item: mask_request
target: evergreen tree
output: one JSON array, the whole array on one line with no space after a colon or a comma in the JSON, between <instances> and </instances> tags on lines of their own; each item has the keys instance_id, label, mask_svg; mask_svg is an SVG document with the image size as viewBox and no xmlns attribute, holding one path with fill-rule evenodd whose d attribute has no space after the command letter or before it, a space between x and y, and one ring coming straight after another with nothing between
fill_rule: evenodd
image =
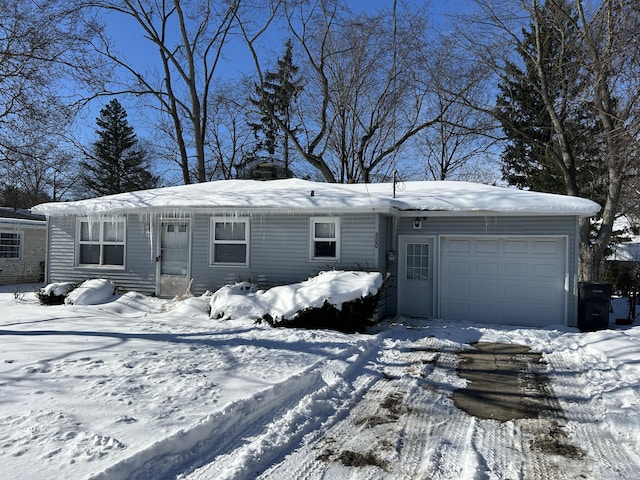
<instances>
[{"instance_id":1,"label":"evergreen tree","mask_svg":"<svg viewBox=\"0 0 640 480\"><path fill-rule=\"evenodd\" d=\"M256 85L256 98L251 98L250 102L261 112L260 123L250 124L258 141L251 157L255 161L261 158L258 152L263 151L267 153L267 159L272 163L281 167L287 177L289 175L291 162L290 145L289 139L273 116L277 117L280 122L292 131L296 131L292 124L293 120L294 105L302 90L302 84L298 74L299 67L293 64L293 46L292 41L288 40L285 45L285 52L282 58L277 59L277 69L273 71L265 71L263 87ZM277 153L280 158L275 158Z\"/></svg>"},{"instance_id":2,"label":"evergreen tree","mask_svg":"<svg viewBox=\"0 0 640 480\"><path fill-rule=\"evenodd\" d=\"M509 184L540 191L564 194L580 194L599 201L603 194L600 179L604 171L598 155L600 146L596 142L598 127L592 104L586 101L588 85L585 78L579 51L568 47L575 44L578 35L574 19L567 18L561 12L571 11L565 1L546 2L541 7L540 24L535 31L533 26L523 32L523 42L517 47L517 52L522 61L523 69L513 63L507 63L499 88L500 92L497 101L496 112L509 143L503 152L501 169L503 177ZM573 161L568 164L563 156L553 121L543 99L544 95L553 100L563 132L566 134Z\"/></svg>"},{"instance_id":3,"label":"evergreen tree","mask_svg":"<svg viewBox=\"0 0 640 480\"><path fill-rule=\"evenodd\" d=\"M100 115L96 120L98 127L96 131L99 139L93 143L92 153L86 161L81 162L83 169L81 176L82 185L88 195L97 196L128 192L145 189L154 188L158 185L159 178L149 172L150 165L146 157L146 151L138 146L138 140L133 129L127 121L127 113L118 100L114 99L105 107L101 110Z\"/></svg>"}]
</instances>

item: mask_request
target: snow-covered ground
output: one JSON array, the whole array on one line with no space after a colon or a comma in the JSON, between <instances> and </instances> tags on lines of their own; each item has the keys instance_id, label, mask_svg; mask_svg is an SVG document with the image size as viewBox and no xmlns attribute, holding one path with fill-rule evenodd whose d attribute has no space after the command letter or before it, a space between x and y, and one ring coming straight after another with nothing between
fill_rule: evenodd
<instances>
[{"instance_id":1,"label":"snow-covered ground","mask_svg":"<svg viewBox=\"0 0 640 480\"><path fill-rule=\"evenodd\" d=\"M169 301L129 293L98 305L41 306L28 288L16 296L14 287L0 290L0 470L6 479L66 478L127 479L139 478L226 479L372 478L485 479L530 478L636 479L640 468L640 326L618 327L586 334L567 327L536 329L403 319L381 325L369 334L350 335L329 331L272 328L244 317L221 320L209 319L209 297ZM455 407L450 394L465 383L456 373L457 353L478 341L519 343L543 354L548 376L565 414L555 419L500 422L473 418ZM545 449L550 437L561 448ZM627 315L615 312L612 319Z\"/></svg>"}]
</instances>

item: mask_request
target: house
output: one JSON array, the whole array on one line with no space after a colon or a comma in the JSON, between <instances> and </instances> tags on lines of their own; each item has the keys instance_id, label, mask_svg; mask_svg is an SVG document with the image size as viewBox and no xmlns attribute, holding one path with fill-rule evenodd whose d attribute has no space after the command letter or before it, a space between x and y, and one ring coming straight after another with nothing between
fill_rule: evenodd
<instances>
[{"instance_id":1,"label":"house","mask_svg":"<svg viewBox=\"0 0 640 480\"><path fill-rule=\"evenodd\" d=\"M600 207L591 200L462 182L416 182L376 184L329 184L296 179L269 180L230 180L148 190L74 202L41 204L34 209L48 218L47 282L105 277L125 289L169 297L190 290L194 295L218 288L227 282L250 280L265 286L298 282L327 269L376 270L389 275L389 285L380 304L380 315L400 315L522 325L577 324L578 218L594 215Z\"/></svg>"},{"instance_id":2,"label":"house","mask_svg":"<svg viewBox=\"0 0 640 480\"><path fill-rule=\"evenodd\" d=\"M44 216L34 215L27 211L16 211L12 209L0 208L0 285L42 282L44 275L44 268L46 241L46 222Z\"/></svg>"}]
</instances>

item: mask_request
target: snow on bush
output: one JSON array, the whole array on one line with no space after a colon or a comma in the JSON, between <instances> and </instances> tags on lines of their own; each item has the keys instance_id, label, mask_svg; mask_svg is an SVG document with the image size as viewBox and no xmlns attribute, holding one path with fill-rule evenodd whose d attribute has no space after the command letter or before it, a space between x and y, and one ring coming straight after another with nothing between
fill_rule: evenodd
<instances>
[{"instance_id":1,"label":"snow on bush","mask_svg":"<svg viewBox=\"0 0 640 480\"><path fill-rule=\"evenodd\" d=\"M116 287L112 282L106 279L92 279L84 282L77 288L68 294L65 300L65 304L74 305L93 305L105 303L111 301L115 295Z\"/></svg>"},{"instance_id":2,"label":"snow on bush","mask_svg":"<svg viewBox=\"0 0 640 480\"><path fill-rule=\"evenodd\" d=\"M60 282L56 283L51 283L40 289L35 293L41 304L46 305L58 305L62 304L69 293L75 288L76 284L69 282Z\"/></svg>"},{"instance_id":3,"label":"snow on bush","mask_svg":"<svg viewBox=\"0 0 640 480\"><path fill-rule=\"evenodd\" d=\"M255 285L245 282L223 287L213 294L210 301L210 318L227 319L246 317L257 319L266 319L273 324L282 324L295 319L303 312L315 309L325 309L329 306L338 311L342 310L343 305L369 297L375 297L382 286L383 280L382 274L378 272L328 271L299 283L274 287L266 291L258 291Z\"/></svg>"}]
</instances>

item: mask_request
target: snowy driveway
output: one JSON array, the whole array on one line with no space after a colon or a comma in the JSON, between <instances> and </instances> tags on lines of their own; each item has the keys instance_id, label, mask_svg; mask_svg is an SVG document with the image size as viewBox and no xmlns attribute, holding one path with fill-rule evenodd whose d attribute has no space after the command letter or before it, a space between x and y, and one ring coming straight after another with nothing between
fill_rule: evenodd
<instances>
[{"instance_id":1,"label":"snowy driveway","mask_svg":"<svg viewBox=\"0 0 640 480\"><path fill-rule=\"evenodd\" d=\"M583 334L571 329L532 329L439 322L417 322L386 326L369 335L348 335L334 332L275 329L246 320L221 322L208 319L204 298L173 303L131 294L105 305L42 307L28 296L18 300L0 293L0 464L10 479L52 478L140 479L161 478L204 479L452 479L636 479L640 461L640 327ZM479 419L457 408L451 396L466 383L457 370L461 352L470 350L477 341L524 345L540 353L563 415L505 421Z\"/></svg>"},{"instance_id":2,"label":"snowy driveway","mask_svg":"<svg viewBox=\"0 0 640 480\"><path fill-rule=\"evenodd\" d=\"M586 404L581 405L579 418L565 419L560 412L549 411L534 420L526 418L505 422L478 419L454 407L451 398L454 391L465 384L454 375L459 359L459 345L432 336L413 341L391 335L385 339L383 348L348 380L362 387L353 391L342 412L330 418L316 418L317 429L307 435L295 450L275 448L270 461L275 463L263 472L246 470L246 461L255 450L254 440L280 430L280 421L273 422L270 416L243 433L235 445L183 478L194 480L226 478L295 479L592 479L636 478L639 456L626 450L608 430L602 428L597 417ZM283 405L276 415L310 418L306 396L297 404ZM576 381L564 387L580 389L585 386Z\"/></svg>"}]
</instances>

